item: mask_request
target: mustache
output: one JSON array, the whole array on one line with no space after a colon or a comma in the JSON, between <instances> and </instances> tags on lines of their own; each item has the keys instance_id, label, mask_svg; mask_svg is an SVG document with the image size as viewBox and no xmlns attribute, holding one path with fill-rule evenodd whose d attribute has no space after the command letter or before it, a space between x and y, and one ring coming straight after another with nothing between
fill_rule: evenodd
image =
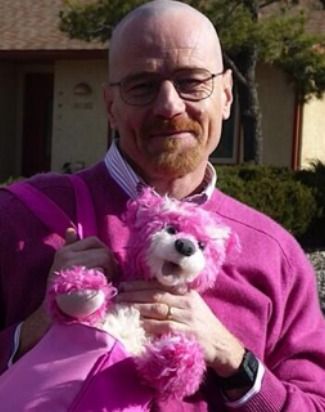
<instances>
[{"instance_id":1,"label":"mustache","mask_svg":"<svg viewBox=\"0 0 325 412\"><path fill-rule=\"evenodd\" d=\"M176 118L166 119L162 118L148 119L144 124L141 131L144 137L149 137L150 135L186 131L194 133L196 136L200 136L201 132L201 126L198 122L191 119L186 118L182 117L179 118L175 117Z\"/></svg>"}]
</instances>

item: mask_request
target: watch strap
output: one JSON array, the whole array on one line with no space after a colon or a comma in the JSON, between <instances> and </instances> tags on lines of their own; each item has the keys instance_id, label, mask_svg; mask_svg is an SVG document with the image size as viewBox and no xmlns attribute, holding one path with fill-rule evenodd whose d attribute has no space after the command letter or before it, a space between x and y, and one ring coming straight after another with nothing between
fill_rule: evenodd
<instances>
[{"instance_id":1,"label":"watch strap","mask_svg":"<svg viewBox=\"0 0 325 412\"><path fill-rule=\"evenodd\" d=\"M243 359L240 365L238 370L232 375L228 377L222 377L214 373L215 380L219 387L224 391L235 389L246 388L251 388L254 384L257 376L259 364L258 360L252 352L246 349Z\"/></svg>"}]
</instances>

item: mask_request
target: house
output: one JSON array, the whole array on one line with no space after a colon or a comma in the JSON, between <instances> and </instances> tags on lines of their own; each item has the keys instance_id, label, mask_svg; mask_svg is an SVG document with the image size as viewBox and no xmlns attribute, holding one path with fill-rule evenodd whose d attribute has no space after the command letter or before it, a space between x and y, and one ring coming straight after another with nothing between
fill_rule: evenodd
<instances>
[{"instance_id":1,"label":"house","mask_svg":"<svg viewBox=\"0 0 325 412\"><path fill-rule=\"evenodd\" d=\"M37 172L50 170L59 171L81 168L101 159L109 144L109 129L102 96L102 86L107 78L107 45L97 42L89 43L69 38L58 29L59 20L58 14L64 5L64 0L1 0L0 7L0 181L12 176L29 176ZM263 116L264 148L263 161L268 164L298 168L306 165L311 158L325 160L325 100L313 100L302 107L296 101L293 89L282 72L271 67L259 65L257 75ZM239 163L242 157L242 138L238 125L238 105L234 105L232 119L226 122L224 134L221 144L212 160L221 163Z\"/></svg>"},{"instance_id":2,"label":"house","mask_svg":"<svg viewBox=\"0 0 325 412\"><path fill-rule=\"evenodd\" d=\"M108 128L102 96L102 85L107 77L107 46L97 42L90 43L70 39L58 29L58 14L63 5L63 0L1 0L0 7L0 180L13 175L21 175L28 176L39 171L53 170L60 171L70 166L75 167L87 165L102 157L108 147L107 136Z\"/></svg>"}]
</instances>

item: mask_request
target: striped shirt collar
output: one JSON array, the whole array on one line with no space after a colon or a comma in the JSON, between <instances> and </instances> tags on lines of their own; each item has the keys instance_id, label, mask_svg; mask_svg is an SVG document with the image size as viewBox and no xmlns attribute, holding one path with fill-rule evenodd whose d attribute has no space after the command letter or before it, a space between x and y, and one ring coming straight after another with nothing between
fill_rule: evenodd
<instances>
[{"instance_id":1,"label":"striped shirt collar","mask_svg":"<svg viewBox=\"0 0 325 412\"><path fill-rule=\"evenodd\" d=\"M114 140L113 141L104 159L105 164L109 173L116 183L133 199L137 198L139 186L140 187L145 184L142 179L138 176L120 152ZM200 193L187 197L185 200L196 203L201 204L210 199L214 190L217 178L215 169L210 162L208 162L203 182L202 183L202 189Z\"/></svg>"}]
</instances>

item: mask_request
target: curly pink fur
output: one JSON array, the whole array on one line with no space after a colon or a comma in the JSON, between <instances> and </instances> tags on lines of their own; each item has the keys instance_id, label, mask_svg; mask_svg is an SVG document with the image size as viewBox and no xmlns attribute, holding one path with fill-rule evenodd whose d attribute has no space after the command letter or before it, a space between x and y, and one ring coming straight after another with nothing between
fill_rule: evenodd
<instances>
[{"instance_id":1,"label":"curly pink fur","mask_svg":"<svg viewBox=\"0 0 325 412\"><path fill-rule=\"evenodd\" d=\"M205 371L205 363L203 354L201 349L195 338L181 333L176 334L168 334L161 337L148 344L144 355L135 359L137 368L145 383L155 388L158 396L162 399L172 398L181 399L194 393L198 390Z\"/></svg>"},{"instance_id":2,"label":"curly pink fur","mask_svg":"<svg viewBox=\"0 0 325 412\"><path fill-rule=\"evenodd\" d=\"M87 269L86 267L78 266L56 272L49 285L47 292L47 298L48 310L52 317L58 321L68 323L79 322L81 321L90 325L95 325L98 321L104 317L111 302L112 297L116 295L117 291L112 285L113 284L107 282L107 279L103 273L95 269ZM56 297L61 294L67 294L72 292L86 290L84 289L89 289L103 292L105 296L104 304L94 312L85 318L81 319L72 318L68 315L62 312L58 306L56 301Z\"/></svg>"}]
</instances>

